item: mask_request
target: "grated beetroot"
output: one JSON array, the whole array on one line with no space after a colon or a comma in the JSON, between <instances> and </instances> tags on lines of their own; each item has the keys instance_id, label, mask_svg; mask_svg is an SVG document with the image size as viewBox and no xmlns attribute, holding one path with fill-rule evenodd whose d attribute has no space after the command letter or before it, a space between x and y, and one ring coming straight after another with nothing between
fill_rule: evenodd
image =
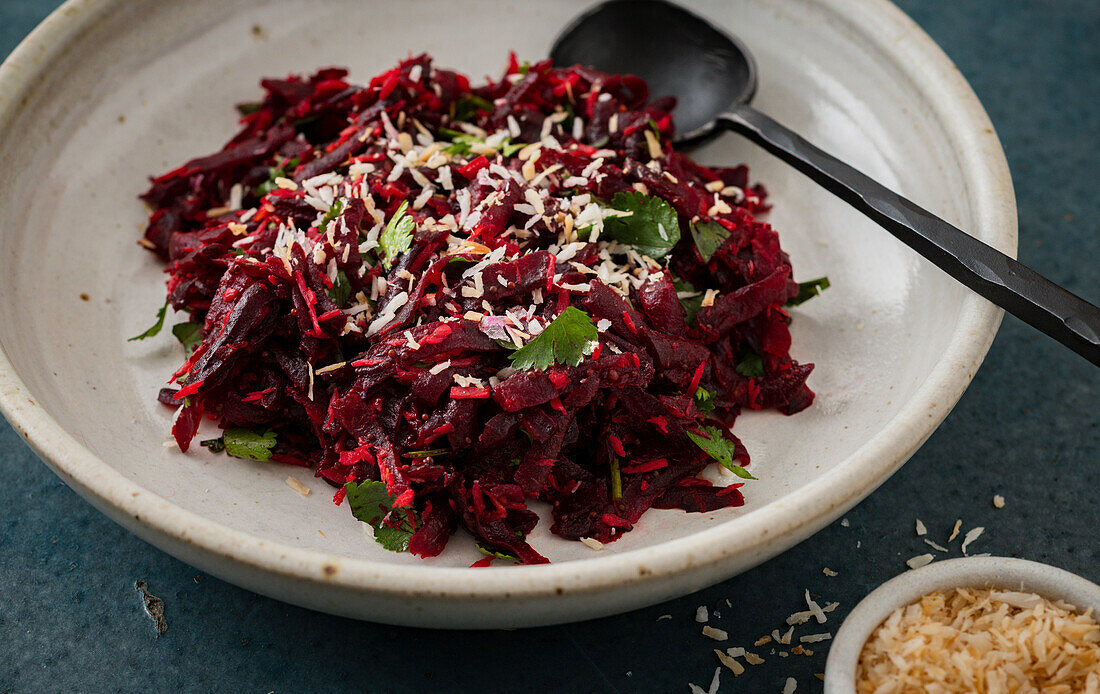
<instances>
[{"instance_id":1,"label":"grated beetroot","mask_svg":"<svg viewBox=\"0 0 1100 694\"><path fill-rule=\"evenodd\" d=\"M746 167L706 168L671 149L673 99L650 100L644 81L580 66L519 65L513 56L502 80L473 88L463 75L437 68L422 54L356 87L341 69L263 81L264 101L243 108L242 129L223 149L155 178L143 198L153 209L142 243L168 262L168 301L201 328L202 339L174 376L181 388L161 390L159 401L180 408L171 431L186 452L204 414L223 428L266 429L277 434L272 460L313 466L343 501L347 482L382 481L397 513L379 521L393 528L414 518L407 549L423 557L438 555L460 525L491 552L531 564L547 561L524 540L538 520L528 501L552 503L553 532L565 538L615 541L652 507L700 512L744 504L739 483L718 488L698 476L714 460L686 434L717 424L738 465L748 465L748 452L728 430L742 408L799 412L814 400L805 380L813 367L791 361L786 303L800 292L774 229L753 216L767 209L762 186L749 186ZM610 201L627 192L665 201L676 214L681 239L660 262L599 233L615 220ZM599 331L575 364L560 358L546 368L515 369L509 360L569 306L582 311ZM692 237L697 223L718 224L719 244L706 252ZM404 223L412 239L399 238Z\"/></svg>"}]
</instances>

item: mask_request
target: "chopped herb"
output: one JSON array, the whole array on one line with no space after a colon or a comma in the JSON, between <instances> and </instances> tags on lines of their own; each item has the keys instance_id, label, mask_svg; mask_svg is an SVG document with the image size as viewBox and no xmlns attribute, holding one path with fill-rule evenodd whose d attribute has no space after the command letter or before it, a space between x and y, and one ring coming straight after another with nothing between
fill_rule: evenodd
<instances>
[{"instance_id":1,"label":"chopped herb","mask_svg":"<svg viewBox=\"0 0 1100 694\"><path fill-rule=\"evenodd\" d=\"M699 411L702 412L709 412L714 410L715 406L713 400L714 394L703 386L698 386L694 396L694 400Z\"/></svg>"},{"instance_id":2,"label":"chopped herb","mask_svg":"<svg viewBox=\"0 0 1100 694\"><path fill-rule=\"evenodd\" d=\"M577 366L585 356L591 354L598 342L598 333L595 325L587 314L575 307L569 306L560 314L537 336L510 356L514 368L521 370L530 369L545 370L555 363Z\"/></svg>"},{"instance_id":3,"label":"chopped herb","mask_svg":"<svg viewBox=\"0 0 1100 694\"><path fill-rule=\"evenodd\" d=\"M529 71L531 67L529 61L525 61L518 67L518 72L521 76L525 76Z\"/></svg>"},{"instance_id":4,"label":"chopped herb","mask_svg":"<svg viewBox=\"0 0 1100 694\"><path fill-rule=\"evenodd\" d=\"M439 456L449 455L453 452L449 449L430 449L428 450L410 451L402 453L402 457L414 459Z\"/></svg>"},{"instance_id":5,"label":"chopped herb","mask_svg":"<svg viewBox=\"0 0 1100 694\"><path fill-rule=\"evenodd\" d=\"M202 342L202 325L188 321L173 326L172 331L173 335L180 341L184 348L186 353L189 354Z\"/></svg>"},{"instance_id":6,"label":"chopped herb","mask_svg":"<svg viewBox=\"0 0 1100 694\"><path fill-rule=\"evenodd\" d=\"M729 238L730 232L720 223L713 221L706 221L691 224L690 228L695 245L704 263L708 262L721 245Z\"/></svg>"},{"instance_id":7,"label":"chopped herb","mask_svg":"<svg viewBox=\"0 0 1100 694\"><path fill-rule=\"evenodd\" d=\"M342 198L334 201L323 217L318 227L320 232L323 233L327 232L328 225L332 223L340 213L344 204L344 199Z\"/></svg>"},{"instance_id":8,"label":"chopped herb","mask_svg":"<svg viewBox=\"0 0 1100 694\"><path fill-rule=\"evenodd\" d=\"M656 134L660 135L660 129L657 123L650 117L647 124L649 128L653 130Z\"/></svg>"},{"instance_id":9,"label":"chopped herb","mask_svg":"<svg viewBox=\"0 0 1100 694\"><path fill-rule=\"evenodd\" d=\"M680 233L678 216L669 203L662 199L632 191L617 193L607 205L611 209L632 213L628 216L610 217L604 220L604 234L618 241L632 246L640 252L654 259L659 259L668 254L680 239Z\"/></svg>"},{"instance_id":10,"label":"chopped herb","mask_svg":"<svg viewBox=\"0 0 1100 694\"><path fill-rule=\"evenodd\" d=\"M702 306L703 294L698 292L692 284L685 280L674 280L674 286L678 292L697 292L697 296L678 299L686 313L686 322L690 325L694 324L695 318Z\"/></svg>"},{"instance_id":11,"label":"chopped herb","mask_svg":"<svg viewBox=\"0 0 1100 694\"><path fill-rule=\"evenodd\" d=\"M169 303L167 299L164 304L156 314L157 318L156 322L149 328L141 334L131 338L127 341L132 341L143 340L157 335L162 330Z\"/></svg>"},{"instance_id":12,"label":"chopped herb","mask_svg":"<svg viewBox=\"0 0 1100 694\"><path fill-rule=\"evenodd\" d=\"M239 458L264 462L268 461L277 442L276 434L272 431L255 432L249 429L236 428L225 430L222 438L225 450L228 455Z\"/></svg>"},{"instance_id":13,"label":"chopped herb","mask_svg":"<svg viewBox=\"0 0 1100 694\"><path fill-rule=\"evenodd\" d=\"M797 306L816 296L826 289L830 287L830 283L827 277L822 277L810 281L799 283L800 289L798 294L787 302L786 306Z\"/></svg>"},{"instance_id":14,"label":"chopped herb","mask_svg":"<svg viewBox=\"0 0 1100 694\"><path fill-rule=\"evenodd\" d=\"M742 467L734 462L735 445L725 438L721 430L713 426L700 426L700 430L704 435L697 434L690 431L686 433L690 439L713 459L739 477L753 480L757 479Z\"/></svg>"},{"instance_id":15,"label":"chopped herb","mask_svg":"<svg viewBox=\"0 0 1100 694\"><path fill-rule=\"evenodd\" d=\"M504 552L492 549L482 542L477 542L476 547L478 551L487 556L511 560L516 562L520 561L518 557L508 552Z\"/></svg>"},{"instance_id":16,"label":"chopped herb","mask_svg":"<svg viewBox=\"0 0 1100 694\"><path fill-rule=\"evenodd\" d=\"M301 132L308 126L316 122L320 119L320 115L314 115L295 120L293 123L294 128L299 132Z\"/></svg>"},{"instance_id":17,"label":"chopped herb","mask_svg":"<svg viewBox=\"0 0 1100 694\"><path fill-rule=\"evenodd\" d=\"M404 201L387 224L379 238L379 249L382 254L381 260L387 270L391 268L395 258L410 249L415 228L415 221L411 216L407 216L408 201Z\"/></svg>"},{"instance_id":18,"label":"chopped herb","mask_svg":"<svg viewBox=\"0 0 1100 694\"><path fill-rule=\"evenodd\" d=\"M737 372L747 377L754 378L758 378L764 376L764 368L762 358L756 353L745 346L739 355L739 362L736 366Z\"/></svg>"},{"instance_id":19,"label":"chopped herb","mask_svg":"<svg viewBox=\"0 0 1100 694\"><path fill-rule=\"evenodd\" d=\"M292 171L298 167L299 163L299 159L295 157L283 161L279 166L269 168L269 175L268 180L258 186L256 192L258 196L263 197L278 187L275 182L277 178L281 177L286 178L290 176Z\"/></svg>"},{"instance_id":20,"label":"chopped herb","mask_svg":"<svg viewBox=\"0 0 1100 694\"><path fill-rule=\"evenodd\" d=\"M220 453L225 451L225 445L222 437L217 437L219 438L204 440L200 441L200 445L208 449L213 453Z\"/></svg>"},{"instance_id":21,"label":"chopped herb","mask_svg":"<svg viewBox=\"0 0 1100 694\"><path fill-rule=\"evenodd\" d=\"M477 116L479 111L485 111L492 112L494 108L493 104L489 101L481 97L474 94L466 94L455 102L454 120L459 121L467 121L471 120Z\"/></svg>"},{"instance_id":22,"label":"chopped herb","mask_svg":"<svg viewBox=\"0 0 1100 694\"><path fill-rule=\"evenodd\" d=\"M394 498L390 496L384 482L367 480L360 483L352 482L346 483L347 500L354 516L359 520L372 526L375 541L386 549L395 552L407 551L409 540L416 528L416 518L415 513L406 509L393 509Z\"/></svg>"},{"instance_id":23,"label":"chopped herb","mask_svg":"<svg viewBox=\"0 0 1100 694\"><path fill-rule=\"evenodd\" d=\"M439 128L440 135L449 139L453 143L443 150L452 155L472 155L474 145L486 145L485 141L473 135L446 128ZM510 157L520 150L526 147L528 143L512 143L510 138L505 138L503 143L496 148L503 156Z\"/></svg>"},{"instance_id":24,"label":"chopped herb","mask_svg":"<svg viewBox=\"0 0 1100 694\"><path fill-rule=\"evenodd\" d=\"M618 458L612 457L609 464L610 468L610 472L611 492L613 500L619 500L623 497L621 474Z\"/></svg>"},{"instance_id":25,"label":"chopped herb","mask_svg":"<svg viewBox=\"0 0 1100 694\"><path fill-rule=\"evenodd\" d=\"M341 308L345 306L351 293L352 289L349 278L343 270L338 270L337 275L332 287L327 291L330 297L337 307Z\"/></svg>"},{"instance_id":26,"label":"chopped herb","mask_svg":"<svg viewBox=\"0 0 1100 694\"><path fill-rule=\"evenodd\" d=\"M260 102L250 102L248 103L242 103L237 105L236 108L240 115L245 116L259 111L264 105Z\"/></svg>"}]
</instances>

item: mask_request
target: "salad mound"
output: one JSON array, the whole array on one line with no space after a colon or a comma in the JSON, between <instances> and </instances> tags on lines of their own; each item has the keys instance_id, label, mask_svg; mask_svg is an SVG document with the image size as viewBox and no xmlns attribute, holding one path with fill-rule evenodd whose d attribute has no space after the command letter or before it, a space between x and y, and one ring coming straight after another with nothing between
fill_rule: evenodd
<instances>
[{"instance_id":1,"label":"salad mound","mask_svg":"<svg viewBox=\"0 0 1100 694\"><path fill-rule=\"evenodd\" d=\"M548 561L525 541L538 519L527 503L538 499L552 505L552 533L598 546L629 532L650 507L700 512L744 504L739 483L717 486L699 476L713 462L746 479L747 450L729 430L742 408L796 413L814 400L805 382L813 366L791 360L788 306L815 294L826 282L797 283L773 228L753 216L766 209L764 188L749 185L746 167L706 168L671 148L673 98L651 100L643 80L582 67L519 64L513 55L502 79L477 86L421 54L357 87L342 68L263 82L264 100L240 106L242 129L222 150L157 177L143 197L153 211L141 243L167 262L167 305L190 316L172 329L189 354L158 399L177 408L171 434L186 452L205 414L225 431L202 446L239 457L313 467L386 548L436 556L461 525L487 555L533 564Z\"/></svg>"}]
</instances>

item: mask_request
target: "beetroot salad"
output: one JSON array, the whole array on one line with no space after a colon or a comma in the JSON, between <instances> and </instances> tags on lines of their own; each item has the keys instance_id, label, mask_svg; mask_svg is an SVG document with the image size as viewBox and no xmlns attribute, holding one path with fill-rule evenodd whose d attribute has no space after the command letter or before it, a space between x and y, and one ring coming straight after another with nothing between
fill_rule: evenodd
<instances>
[{"instance_id":1,"label":"beetroot salad","mask_svg":"<svg viewBox=\"0 0 1100 694\"><path fill-rule=\"evenodd\" d=\"M171 329L189 354L158 399L177 408L171 434L186 452L205 414L225 431L201 445L236 457L313 467L387 549L437 556L460 526L473 535L484 554L530 564L547 562L525 539L538 522L529 500L550 503L553 533L597 548L629 532L650 507L700 512L744 504L739 483L717 487L699 475L715 462L740 478L750 478L747 451L729 430L742 408L795 413L811 405L810 366L790 359L789 307L825 287L825 279L798 284L773 228L753 216L766 209L764 188L749 185L746 167L704 168L671 148L673 99L650 100L645 82L584 67L518 64L513 55L502 80L477 86L422 54L356 87L341 69L263 81L264 100L240 106L243 128L220 152L192 160L155 179L143 198L154 210L141 243L168 263L167 304L191 317ZM163 308L156 325L137 339L155 335L165 321Z\"/></svg>"}]
</instances>

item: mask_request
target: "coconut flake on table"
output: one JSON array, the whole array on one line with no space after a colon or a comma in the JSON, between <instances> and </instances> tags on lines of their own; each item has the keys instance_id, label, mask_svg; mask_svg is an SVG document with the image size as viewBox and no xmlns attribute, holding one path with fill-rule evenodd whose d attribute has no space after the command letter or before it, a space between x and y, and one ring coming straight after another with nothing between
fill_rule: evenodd
<instances>
[{"instance_id":1,"label":"coconut flake on table","mask_svg":"<svg viewBox=\"0 0 1100 694\"><path fill-rule=\"evenodd\" d=\"M910 569L915 569L920 568L929 564L934 560L934 556L931 554L923 554L911 558L905 562Z\"/></svg>"}]
</instances>

